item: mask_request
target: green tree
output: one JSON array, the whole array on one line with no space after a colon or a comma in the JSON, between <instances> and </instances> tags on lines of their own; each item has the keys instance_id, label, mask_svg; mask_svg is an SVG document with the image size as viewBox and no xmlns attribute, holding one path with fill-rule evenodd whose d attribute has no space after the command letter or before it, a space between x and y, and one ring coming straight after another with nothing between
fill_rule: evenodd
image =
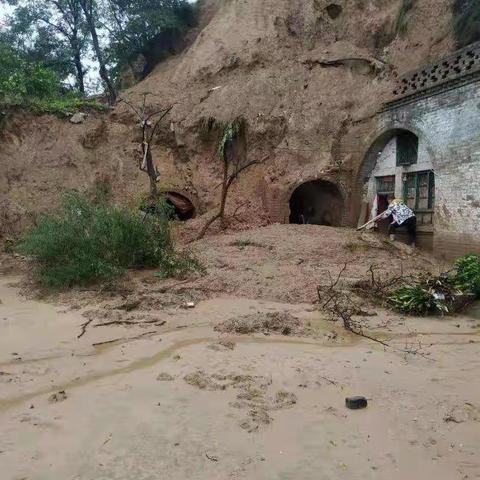
<instances>
[{"instance_id":1,"label":"green tree","mask_svg":"<svg viewBox=\"0 0 480 480\"><path fill-rule=\"evenodd\" d=\"M43 99L61 95L62 86L60 80L54 71L45 67L39 63L27 61L22 55L10 46L0 41L0 101L2 105L22 105L27 99L32 98Z\"/></svg>"},{"instance_id":2,"label":"green tree","mask_svg":"<svg viewBox=\"0 0 480 480\"><path fill-rule=\"evenodd\" d=\"M117 71L121 71L126 65L130 65L141 53L147 61L147 68L152 66L174 47L175 42L184 31L195 23L195 8L187 0L103 0L105 26L109 33L110 41L109 51L111 57L117 66Z\"/></svg>"},{"instance_id":3,"label":"green tree","mask_svg":"<svg viewBox=\"0 0 480 480\"><path fill-rule=\"evenodd\" d=\"M23 49L33 61L40 61L46 66L55 70L63 79L71 74L75 76L77 89L83 94L85 93L85 76L84 57L89 44L86 34L86 23L82 14L81 6L78 0L10 0L10 4L17 7L9 21L10 33L17 45Z\"/></svg>"},{"instance_id":4,"label":"green tree","mask_svg":"<svg viewBox=\"0 0 480 480\"><path fill-rule=\"evenodd\" d=\"M101 78L104 83L109 95L109 103L113 105L115 103L117 96L117 92L109 74L106 63L104 52L99 40L97 19L101 11L98 4L95 0L78 0L82 9L91 37L94 51L99 65L99 73Z\"/></svg>"}]
</instances>

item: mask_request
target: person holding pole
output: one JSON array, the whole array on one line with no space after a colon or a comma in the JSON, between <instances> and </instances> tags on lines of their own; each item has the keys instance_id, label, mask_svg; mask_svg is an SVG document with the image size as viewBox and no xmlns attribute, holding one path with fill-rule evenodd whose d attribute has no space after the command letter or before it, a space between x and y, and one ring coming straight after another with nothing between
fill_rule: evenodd
<instances>
[{"instance_id":1,"label":"person holding pole","mask_svg":"<svg viewBox=\"0 0 480 480\"><path fill-rule=\"evenodd\" d=\"M358 229L361 230L373 222L393 216L393 222L389 225L388 232L391 240L395 241L395 233L398 227L402 226L406 227L410 245L415 248L417 232L417 223L415 213L400 199L392 199L389 196L389 206L386 211L385 211Z\"/></svg>"}]
</instances>

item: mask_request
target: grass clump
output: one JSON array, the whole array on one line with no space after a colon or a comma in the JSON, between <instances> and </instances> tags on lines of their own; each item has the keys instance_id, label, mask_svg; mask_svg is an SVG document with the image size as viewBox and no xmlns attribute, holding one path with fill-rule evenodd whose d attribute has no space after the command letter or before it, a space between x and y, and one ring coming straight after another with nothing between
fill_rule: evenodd
<instances>
[{"instance_id":1,"label":"grass clump","mask_svg":"<svg viewBox=\"0 0 480 480\"><path fill-rule=\"evenodd\" d=\"M455 0L453 7L454 29L456 39L458 48L461 48L480 40L480 0Z\"/></svg>"},{"instance_id":2,"label":"grass clump","mask_svg":"<svg viewBox=\"0 0 480 480\"><path fill-rule=\"evenodd\" d=\"M89 110L102 112L108 110L108 106L100 102L73 94L69 94L55 98L36 98L24 99L15 104L14 102L8 106L13 107L21 107L37 115L47 114L51 114L63 117L69 116L75 112L80 111Z\"/></svg>"},{"instance_id":3,"label":"grass clump","mask_svg":"<svg viewBox=\"0 0 480 480\"><path fill-rule=\"evenodd\" d=\"M77 193L69 193L64 196L61 206L52 214L41 217L36 226L23 237L18 248L19 252L33 257L37 265L36 274L41 285L54 288L64 288L111 280L132 268L160 268L165 277L199 266L192 261L181 258L174 251L167 219L160 216L146 215L107 203L96 203Z\"/></svg>"}]
</instances>

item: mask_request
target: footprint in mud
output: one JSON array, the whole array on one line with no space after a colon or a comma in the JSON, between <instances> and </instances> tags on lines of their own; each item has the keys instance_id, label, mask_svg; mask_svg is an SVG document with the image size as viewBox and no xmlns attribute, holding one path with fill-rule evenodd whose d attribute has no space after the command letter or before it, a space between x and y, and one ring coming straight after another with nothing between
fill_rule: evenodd
<instances>
[{"instance_id":1,"label":"footprint in mud","mask_svg":"<svg viewBox=\"0 0 480 480\"><path fill-rule=\"evenodd\" d=\"M68 398L66 392L63 390L53 394L48 398L48 402L51 403L56 403L61 402L67 399Z\"/></svg>"},{"instance_id":2,"label":"footprint in mud","mask_svg":"<svg viewBox=\"0 0 480 480\"><path fill-rule=\"evenodd\" d=\"M281 389L274 394L269 393L272 383L272 379L262 376L257 376L238 374L221 375L216 373L210 375L201 370L199 370L184 377L186 383L202 390L217 391L226 390L230 388L238 390L236 400L229 404L231 408L243 411L247 411L246 416L240 419L239 423L240 427L250 433L258 431L262 426L269 425L273 420L269 412L293 407L297 402L297 398L295 394Z\"/></svg>"}]
</instances>

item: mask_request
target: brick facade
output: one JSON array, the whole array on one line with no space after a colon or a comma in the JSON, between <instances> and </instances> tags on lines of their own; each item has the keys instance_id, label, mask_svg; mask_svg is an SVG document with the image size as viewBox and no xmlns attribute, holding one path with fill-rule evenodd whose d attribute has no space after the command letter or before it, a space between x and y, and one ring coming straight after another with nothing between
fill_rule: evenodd
<instances>
[{"instance_id":1,"label":"brick facade","mask_svg":"<svg viewBox=\"0 0 480 480\"><path fill-rule=\"evenodd\" d=\"M363 158L359 158L365 145L365 140L361 141L356 152L359 166L356 173L356 182L352 185L353 199L350 219L353 226L359 217L360 206L366 179L373 174L375 169L381 172L381 165L377 165L378 157L382 158L382 150L401 128L415 133L419 139L419 161L431 164L435 174L435 207L433 237L433 250L436 255L450 260L468 252L480 252L480 74L469 71L462 71L449 82L442 79L438 86L432 83L421 91L405 96L405 91L390 103L375 117L373 132L367 138L373 139ZM470 52L467 59L479 54L480 46L475 46L465 51ZM412 84L410 80L408 92L412 91ZM428 71L431 72L434 66L430 66ZM408 78L414 78L412 72Z\"/></svg>"}]
</instances>

